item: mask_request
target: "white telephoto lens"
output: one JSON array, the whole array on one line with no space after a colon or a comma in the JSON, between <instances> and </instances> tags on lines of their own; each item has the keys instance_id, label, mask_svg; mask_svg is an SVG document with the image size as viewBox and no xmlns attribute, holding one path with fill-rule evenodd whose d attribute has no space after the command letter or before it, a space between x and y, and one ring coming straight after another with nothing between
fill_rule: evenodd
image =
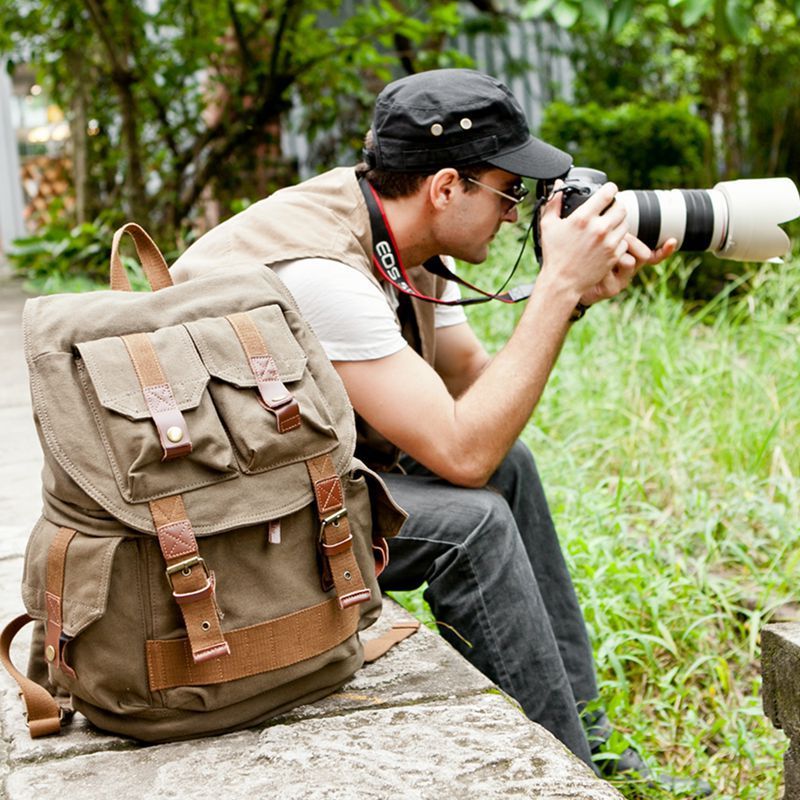
<instances>
[{"instance_id":1,"label":"white telephoto lens","mask_svg":"<svg viewBox=\"0 0 800 800\"><path fill-rule=\"evenodd\" d=\"M615 198L626 207L628 230L653 249L662 246L670 237L677 240L679 250L694 252L711 251L722 259L748 261L767 261L785 256L791 245L789 238L779 225L800 216L800 195L793 181L788 178L746 179L719 183L710 190L628 190L619 192Z\"/></svg>"}]
</instances>

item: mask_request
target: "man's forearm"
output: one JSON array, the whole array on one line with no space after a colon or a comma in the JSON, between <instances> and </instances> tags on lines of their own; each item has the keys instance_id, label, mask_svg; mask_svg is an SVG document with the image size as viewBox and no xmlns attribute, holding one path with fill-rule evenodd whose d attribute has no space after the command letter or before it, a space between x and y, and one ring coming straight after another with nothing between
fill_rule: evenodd
<instances>
[{"instance_id":1,"label":"man's forearm","mask_svg":"<svg viewBox=\"0 0 800 800\"><path fill-rule=\"evenodd\" d=\"M509 340L455 404L455 437L453 458L462 466L462 484L484 485L523 429L540 399L569 327L569 317L577 301L575 294L542 277L537 284L517 327Z\"/></svg>"}]
</instances>

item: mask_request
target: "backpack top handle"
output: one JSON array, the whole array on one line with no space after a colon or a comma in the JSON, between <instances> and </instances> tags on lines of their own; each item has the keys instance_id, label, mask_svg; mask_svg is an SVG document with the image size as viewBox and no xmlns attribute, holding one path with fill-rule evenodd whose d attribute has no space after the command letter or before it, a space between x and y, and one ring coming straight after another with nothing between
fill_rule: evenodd
<instances>
[{"instance_id":1,"label":"backpack top handle","mask_svg":"<svg viewBox=\"0 0 800 800\"><path fill-rule=\"evenodd\" d=\"M173 282L164 257L152 239L141 226L134 222L129 222L116 230L112 242L110 276L110 286L111 290L132 291L131 285L119 254L120 243L123 235L127 233L133 238L137 253L145 275L153 291L172 286Z\"/></svg>"}]
</instances>

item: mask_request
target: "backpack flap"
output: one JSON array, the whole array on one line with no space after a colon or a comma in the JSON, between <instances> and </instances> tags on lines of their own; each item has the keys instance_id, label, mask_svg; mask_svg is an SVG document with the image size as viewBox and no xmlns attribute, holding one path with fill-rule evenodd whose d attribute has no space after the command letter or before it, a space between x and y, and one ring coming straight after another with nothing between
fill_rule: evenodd
<instances>
[{"instance_id":1,"label":"backpack flap","mask_svg":"<svg viewBox=\"0 0 800 800\"><path fill-rule=\"evenodd\" d=\"M60 522L58 504L51 508L49 498L70 492L58 484L69 476L92 500L126 525L143 532L156 533L146 502L181 493L197 536L281 517L310 503L314 496L303 461L328 452L340 477L348 471L355 444L353 413L341 381L280 281L267 268L211 272L207 277L151 293L106 292L37 298L27 302L23 319L35 419L47 460L54 459L62 469L52 471L57 482L45 492L45 515ZM124 340L145 333L169 390L165 397L171 413L181 415L182 424L159 427L143 389L162 388L138 368ZM265 375L270 389L279 381L299 406L299 423L279 432L275 411L267 406L276 395L262 393ZM271 360L256 355L256 362L266 366L259 375L253 372L249 356L228 317L241 315L244 310ZM192 449L164 462L164 444L171 427L187 428ZM274 479L274 469L281 467L280 481ZM69 521L81 528L80 518Z\"/></svg>"},{"instance_id":2,"label":"backpack flap","mask_svg":"<svg viewBox=\"0 0 800 800\"><path fill-rule=\"evenodd\" d=\"M338 444L333 415L308 368L307 359L279 307L270 305L242 314L199 320L186 326L212 379L209 391L234 445L240 468L245 474L256 474L331 452ZM257 337L261 352L252 356L247 352L238 331L246 322L253 337ZM278 412L282 408L292 409L292 414L282 419Z\"/></svg>"}]
</instances>

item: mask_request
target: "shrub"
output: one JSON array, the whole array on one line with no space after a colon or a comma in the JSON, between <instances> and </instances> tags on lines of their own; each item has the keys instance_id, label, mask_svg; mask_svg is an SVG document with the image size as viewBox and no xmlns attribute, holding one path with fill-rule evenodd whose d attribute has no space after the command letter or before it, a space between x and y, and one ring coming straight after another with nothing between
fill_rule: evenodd
<instances>
[{"instance_id":1,"label":"shrub","mask_svg":"<svg viewBox=\"0 0 800 800\"><path fill-rule=\"evenodd\" d=\"M688 100L660 103L633 102L606 109L593 102L577 107L563 102L554 102L547 108L541 130L542 138L570 152L576 165L601 169L622 188L635 189L693 187L706 187L710 179L706 165L710 134L707 124L691 112Z\"/></svg>"},{"instance_id":2,"label":"shrub","mask_svg":"<svg viewBox=\"0 0 800 800\"><path fill-rule=\"evenodd\" d=\"M110 255L114 231L120 220L101 215L94 221L72 226L62 217L39 229L36 234L15 240L7 256L15 270L26 278L29 286L37 292L50 293L69 291L85 291L108 287ZM136 259L122 255L122 259L128 271L132 286L136 290L147 290L149 285Z\"/></svg>"}]
</instances>

